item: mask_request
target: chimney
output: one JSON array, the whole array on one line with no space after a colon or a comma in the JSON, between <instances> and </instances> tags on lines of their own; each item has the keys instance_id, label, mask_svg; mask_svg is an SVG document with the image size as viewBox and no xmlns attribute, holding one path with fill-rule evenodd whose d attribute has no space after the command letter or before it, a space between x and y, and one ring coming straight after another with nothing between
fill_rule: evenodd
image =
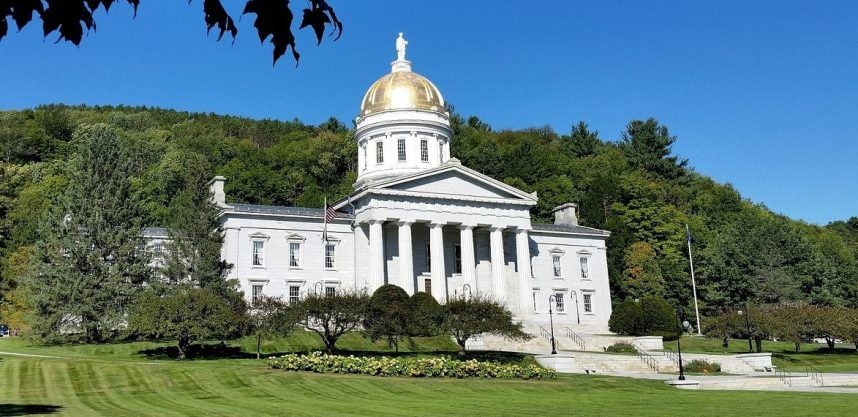
<instances>
[{"instance_id":1,"label":"chimney","mask_svg":"<svg viewBox=\"0 0 858 417\"><path fill-rule=\"evenodd\" d=\"M575 203L567 203L557 207L553 209L555 217L554 225L578 225L577 211L578 205Z\"/></svg>"},{"instance_id":2,"label":"chimney","mask_svg":"<svg viewBox=\"0 0 858 417\"><path fill-rule=\"evenodd\" d=\"M222 176L215 176L209 183L210 191L212 195L212 198L216 205L221 206L226 205L225 198L224 186L226 179Z\"/></svg>"}]
</instances>

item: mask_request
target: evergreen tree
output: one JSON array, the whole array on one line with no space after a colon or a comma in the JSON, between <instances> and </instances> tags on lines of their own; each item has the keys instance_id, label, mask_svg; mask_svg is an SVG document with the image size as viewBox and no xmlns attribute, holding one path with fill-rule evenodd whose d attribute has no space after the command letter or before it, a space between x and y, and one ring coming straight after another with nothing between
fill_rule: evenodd
<instances>
[{"instance_id":1,"label":"evergreen tree","mask_svg":"<svg viewBox=\"0 0 858 417\"><path fill-rule=\"evenodd\" d=\"M573 126L571 134L566 142L566 147L573 156L578 158L596 155L599 148L603 143L598 136L598 131L590 131L588 125L581 120L577 125Z\"/></svg>"},{"instance_id":2,"label":"evergreen tree","mask_svg":"<svg viewBox=\"0 0 858 417\"><path fill-rule=\"evenodd\" d=\"M621 145L633 167L642 170L647 171L671 180L679 178L685 174L685 167L688 161L671 155L671 148L677 137L670 135L667 127L659 124L657 120L650 118L645 121L635 120L629 123L625 132L622 136Z\"/></svg>"},{"instance_id":3,"label":"evergreen tree","mask_svg":"<svg viewBox=\"0 0 858 417\"><path fill-rule=\"evenodd\" d=\"M132 189L132 179L142 171L140 162L112 128L102 125L96 125L83 129L76 138L77 152L68 165L68 186L55 203L50 219L42 225L40 241L36 244L33 267L29 273L33 312L30 323L37 337L54 340L65 332L82 333L87 342L102 341L118 331L125 321L128 308L142 284L149 276L148 261L142 250L140 203Z\"/></svg>"},{"instance_id":4,"label":"evergreen tree","mask_svg":"<svg viewBox=\"0 0 858 417\"><path fill-rule=\"evenodd\" d=\"M221 251L223 243L223 233L219 216L221 209L213 202L207 178L207 171L203 162L196 158L188 158L189 166L185 176L185 187L175 196L171 205L173 217L168 229L170 241L167 245L164 273L164 277L172 283L186 283L210 290L214 293L230 299L235 298L237 282L225 280L226 275L232 266L221 259Z\"/></svg>"}]
</instances>

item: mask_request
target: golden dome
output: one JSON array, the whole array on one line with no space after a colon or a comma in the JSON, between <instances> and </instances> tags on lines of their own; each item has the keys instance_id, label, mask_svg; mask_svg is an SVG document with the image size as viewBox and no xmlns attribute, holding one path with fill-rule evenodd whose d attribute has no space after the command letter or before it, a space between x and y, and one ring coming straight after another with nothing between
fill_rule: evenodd
<instances>
[{"instance_id":1,"label":"golden dome","mask_svg":"<svg viewBox=\"0 0 858 417\"><path fill-rule=\"evenodd\" d=\"M360 115L363 116L387 110L421 110L438 112L442 113L446 112L444 102L440 92L434 84L423 76L408 70L397 70L382 77L369 88L362 101Z\"/></svg>"}]
</instances>

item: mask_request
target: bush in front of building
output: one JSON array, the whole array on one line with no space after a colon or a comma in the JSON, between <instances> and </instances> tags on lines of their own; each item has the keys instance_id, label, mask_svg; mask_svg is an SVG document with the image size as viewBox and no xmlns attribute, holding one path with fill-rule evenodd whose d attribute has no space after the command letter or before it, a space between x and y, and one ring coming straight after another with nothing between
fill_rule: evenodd
<instances>
[{"instance_id":1,"label":"bush in front of building","mask_svg":"<svg viewBox=\"0 0 858 417\"><path fill-rule=\"evenodd\" d=\"M436 336L442 332L441 326L444 312L440 305L430 293L420 291L410 297L409 302L410 306L409 311L408 332L409 336L418 337Z\"/></svg>"},{"instance_id":2,"label":"bush in front of building","mask_svg":"<svg viewBox=\"0 0 858 417\"><path fill-rule=\"evenodd\" d=\"M673 306L662 298L654 296L648 296L642 298L640 302L643 315L643 333L637 336L648 335L661 336L666 340L674 340L679 337L679 323L676 311Z\"/></svg>"},{"instance_id":3,"label":"bush in front of building","mask_svg":"<svg viewBox=\"0 0 858 417\"><path fill-rule=\"evenodd\" d=\"M371 341L386 339L391 347L398 353L399 338L408 335L408 327L410 316L410 299L408 294L400 287L389 283L378 288L370 297L363 325L364 332Z\"/></svg>"},{"instance_id":4,"label":"bush in front of building","mask_svg":"<svg viewBox=\"0 0 858 417\"><path fill-rule=\"evenodd\" d=\"M696 359L691 361L684 365L684 370L688 372L699 373L721 373L721 367L719 363L715 362L710 362L706 360L702 359Z\"/></svg>"},{"instance_id":5,"label":"bush in front of building","mask_svg":"<svg viewBox=\"0 0 858 417\"><path fill-rule=\"evenodd\" d=\"M639 335L643 333L643 312L640 303L634 301L629 299L622 302L613 308L611 316L609 319L609 328L611 332L623 335Z\"/></svg>"},{"instance_id":6,"label":"bush in front of building","mask_svg":"<svg viewBox=\"0 0 858 417\"><path fill-rule=\"evenodd\" d=\"M489 361L467 360L456 360L448 356L419 358L375 356L368 357L332 355L315 352L306 355L288 354L272 360L269 364L270 368L291 371L306 371L320 373L356 374L384 376L437 377L462 378L524 379L556 379L556 373L552 370L546 369L534 364L503 364Z\"/></svg>"},{"instance_id":7,"label":"bush in front of building","mask_svg":"<svg viewBox=\"0 0 858 417\"><path fill-rule=\"evenodd\" d=\"M678 322L675 310L669 303L660 297L648 296L639 301L627 300L617 305L613 310L609 322L609 328L612 332L623 335L640 336L649 335L662 336L666 340L675 340L678 336Z\"/></svg>"}]
</instances>

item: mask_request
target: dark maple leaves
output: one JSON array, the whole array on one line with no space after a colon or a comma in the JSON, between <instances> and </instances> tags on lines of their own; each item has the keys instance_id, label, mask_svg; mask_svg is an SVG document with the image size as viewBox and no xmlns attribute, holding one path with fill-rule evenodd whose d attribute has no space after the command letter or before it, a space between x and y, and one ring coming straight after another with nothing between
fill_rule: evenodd
<instances>
[{"instance_id":1,"label":"dark maple leaves","mask_svg":"<svg viewBox=\"0 0 858 417\"><path fill-rule=\"evenodd\" d=\"M34 13L42 19L44 36L56 31L60 34L57 41L64 40L79 45L85 32L97 29L93 14L100 6L107 12L113 4L121 0L0 0L0 40L8 34L8 16L12 18L19 31L32 21ZM296 41L291 27L294 17L287 0L248 0L242 14L252 13L256 15L255 27L261 42L269 38L274 46L273 57L274 63L290 49L297 65L300 55L296 49ZM304 9L300 29L307 27L312 28L319 44L327 27L331 26L332 30L330 34L336 41L342 34L344 26L326 0L309 0L309 8ZM218 41L228 32L234 40L238 31L233 19L222 5L221 0L203 0L204 19L209 33L215 26L219 30ZM133 7L135 16L141 0L124 0Z\"/></svg>"},{"instance_id":2,"label":"dark maple leaves","mask_svg":"<svg viewBox=\"0 0 858 417\"><path fill-rule=\"evenodd\" d=\"M261 42L263 42L270 36L271 42L274 46L273 57L274 64L290 47L297 66L300 56L295 47L295 37L290 27L295 15L289 10L289 0L250 0L246 4L243 14L256 13L256 20L254 24ZM313 28L317 38L317 44L321 43L322 36L327 25L333 25L331 35L336 34L335 41L341 36L343 28L334 11L325 0L311 0L309 9L304 9L302 23L299 30L309 26Z\"/></svg>"},{"instance_id":3,"label":"dark maple leaves","mask_svg":"<svg viewBox=\"0 0 858 417\"><path fill-rule=\"evenodd\" d=\"M238 30L232 18L228 14L219 0L204 0L203 5L205 17L205 21L207 26L207 33L209 33L214 26L217 25L219 30L218 41L221 40L225 32L229 31L235 40Z\"/></svg>"}]
</instances>

